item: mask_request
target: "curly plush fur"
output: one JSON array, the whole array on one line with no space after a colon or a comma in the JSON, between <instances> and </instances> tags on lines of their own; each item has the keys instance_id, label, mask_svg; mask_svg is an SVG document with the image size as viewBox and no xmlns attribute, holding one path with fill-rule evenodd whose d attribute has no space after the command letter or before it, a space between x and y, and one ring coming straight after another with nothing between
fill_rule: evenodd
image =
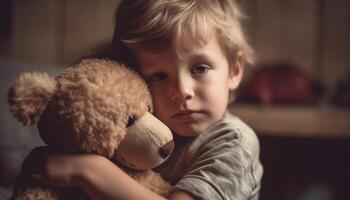
<instances>
[{"instance_id":1,"label":"curly plush fur","mask_svg":"<svg viewBox=\"0 0 350 200\"><path fill-rule=\"evenodd\" d=\"M9 91L9 102L11 111L15 117L25 125L38 125L40 136L47 145L75 153L95 153L107 157L116 163L120 163L129 168L147 170L142 172L136 172L132 170L127 170L130 175L145 186L165 196L171 187L158 175L148 170L158 165L168 157L173 148L172 136L170 131L159 121L147 113L152 110L152 100L146 84L137 74L117 62L95 59L87 59L77 65L67 69L54 80L47 75L35 72L22 74L15 82ZM29 184L20 184L26 181L20 179L13 197L29 199L55 199L60 199L63 195L54 188L36 188ZM158 152L166 152L165 157ZM135 121L129 125L131 118ZM144 156L135 154L142 152ZM145 126L154 125L155 128Z\"/></svg>"}]
</instances>

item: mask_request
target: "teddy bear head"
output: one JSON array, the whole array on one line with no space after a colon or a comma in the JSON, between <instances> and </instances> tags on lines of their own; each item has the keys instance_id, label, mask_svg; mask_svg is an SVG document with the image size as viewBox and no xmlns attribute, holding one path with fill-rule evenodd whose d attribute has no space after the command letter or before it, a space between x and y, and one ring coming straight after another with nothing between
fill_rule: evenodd
<instances>
[{"instance_id":1,"label":"teddy bear head","mask_svg":"<svg viewBox=\"0 0 350 200\"><path fill-rule=\"evenodd\" d=\"M134 72L121 64L109 60L87 59L74 66L66 69L59 76L54 79L43 73L34 72L21 74L15 81L8 94L10 109L14 116L25 125L37 125L41 137L46 144L60 150L77 153L93 153L101 155L131 168L141 170L154 168L163 162L168 158L174 147L171 131L161 122L151 114L153 107L150 93L144 81Z\"/></svg>"}]
</instances>

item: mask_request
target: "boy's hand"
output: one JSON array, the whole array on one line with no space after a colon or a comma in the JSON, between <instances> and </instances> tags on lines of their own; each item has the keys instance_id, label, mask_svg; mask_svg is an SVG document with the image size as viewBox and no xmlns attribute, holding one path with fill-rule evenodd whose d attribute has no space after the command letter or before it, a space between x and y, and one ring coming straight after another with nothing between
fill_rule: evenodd
<instances>
[{"instance_id":1,"label":"boy's hand","mask_svg":"<svg viewBox=\"0 0 350 200\"><path fill-rule=\"evenodd\" d=\"M42 183L63 187L68 187L75 186L74 180L79 174L85 166L86 160L93 160L96 155L83 155L63 154L56 151L46 146L33 149L24 161L23 166L22 172L25 176L29 176L32 180L37 182Z\"/></svg>"}]
</instances>

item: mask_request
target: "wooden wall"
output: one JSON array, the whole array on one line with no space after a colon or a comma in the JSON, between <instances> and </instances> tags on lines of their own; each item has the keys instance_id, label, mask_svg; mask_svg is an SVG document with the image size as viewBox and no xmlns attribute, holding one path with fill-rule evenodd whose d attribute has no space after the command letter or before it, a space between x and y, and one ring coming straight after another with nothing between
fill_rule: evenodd
<instances>
[{"instance_id":1,"label":"wooden wall","mask_svg":"<svg viewBox=\"0 0 350 200\"><path fill-rule=\"evenodd\" d=\"M261 61L268 61L285 60L295 63L303 68L313 76L322 81L329 91L333 90L336 83L350 73L350 1L346 0L239 0L248 17L244 24L252 45L256 50L258 57ZM90 52L98 45L110 41L114 27L113 16L119 0L13 0L13 11L11 36L9 41L3 41L1 48L7 50L7 54L18 59L34 63L63 65L71 63Z\"/></svg>"},{"instance_id":2,"label":"wooden wall","mask_svg":"<svg viewBox=\"0 0 350 200\"><path fill-rule=\"evenodd\" d=\"M10 55L19 59L33 63L48 64L70 64L90 52L97 46L110 40L112 36L114 25L113 15L119 0L32 0L28 1L24 0L13 0L13 24L10 48Z\"/></svg>"},{"instance_id":3,"label":"wooden wall","mask_svg":"<svg viewBox=\"0 0 350 200\"><path fill-rule=\"evenodd\" d=\"M247 30L251 38L251 42L255 49L258 57L262 62L269 61L288 61L297 64L313 76L323 82L330 94L338 81L350 75L350 1L346 0L240 0L248 15Z\"/></svg>"}]
</instances>

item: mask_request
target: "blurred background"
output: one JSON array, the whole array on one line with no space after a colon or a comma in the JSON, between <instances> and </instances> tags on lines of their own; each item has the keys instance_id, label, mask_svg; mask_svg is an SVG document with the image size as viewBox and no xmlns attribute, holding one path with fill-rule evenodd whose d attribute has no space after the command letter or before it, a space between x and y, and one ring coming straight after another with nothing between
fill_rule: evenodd
<instances>
[{"instance_id":1,"label":"blurred background","mask_svg":"<svg viewBox=\"0 0 350 200\"><path fill-rule=\"evenodd\" d=\"M261 194L261 200L350 200L350 174L350 8L350 1L346 0L239 0L240 5L247 15L243 22L249 41L256 51L256 63L246 68L245 78L240 88L236 93L236 101L228 108L256 130L261 143L261 157L265 170ZM113 16L119 0L0 0L0 103L1 108L0 131L0 200L8 197L23 159L33 146L42 144L35 128L25 128L10 116L6 100L7 89L18 74L27 71L45 71L54 76L83 57L93 53L111 41L114 25Z\"/></svg>"}]
</instances>

